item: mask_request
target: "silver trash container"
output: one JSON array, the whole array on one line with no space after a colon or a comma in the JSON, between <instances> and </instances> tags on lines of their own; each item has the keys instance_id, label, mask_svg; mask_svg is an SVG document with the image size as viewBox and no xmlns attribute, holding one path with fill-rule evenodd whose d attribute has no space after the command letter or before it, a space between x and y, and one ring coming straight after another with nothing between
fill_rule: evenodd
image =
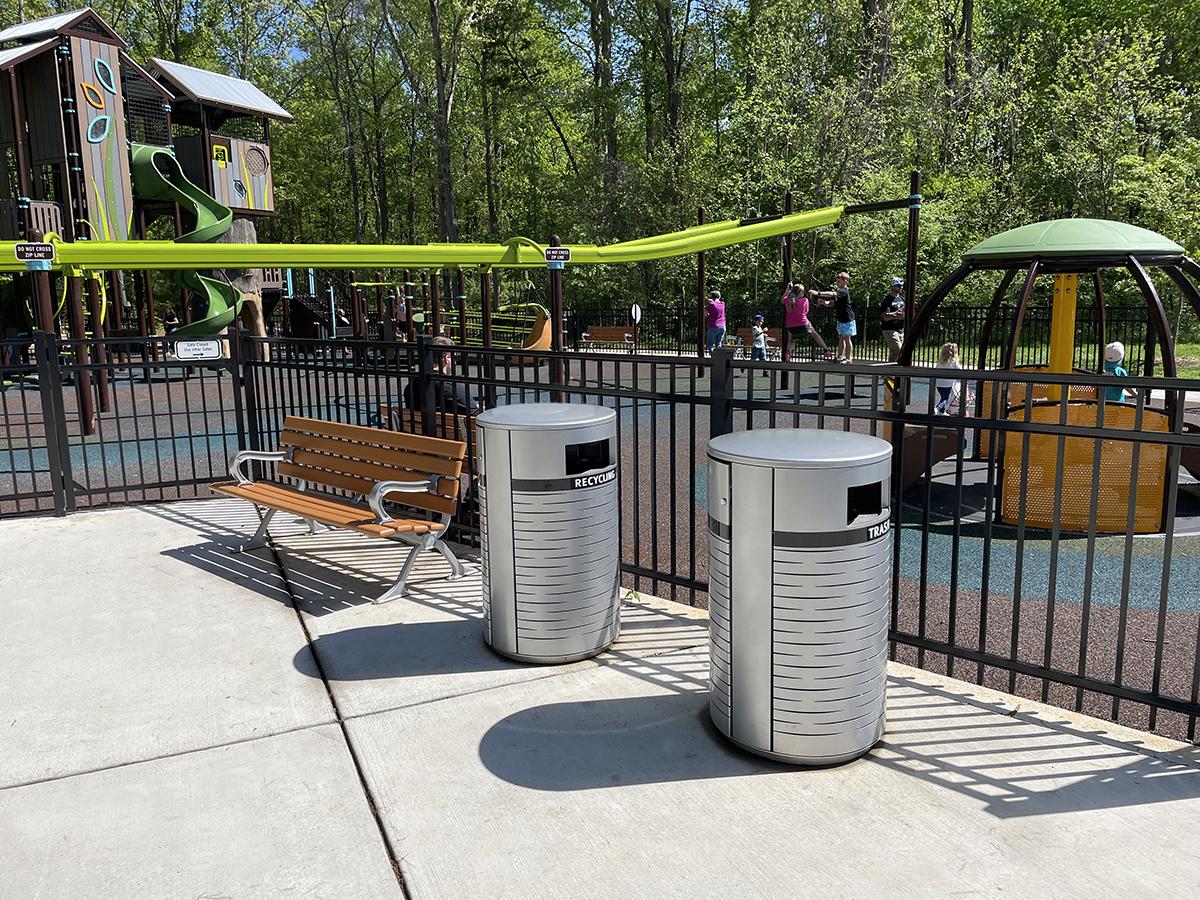
<instances>
[{"instance_id":1,"label":"silver trash container","mask_svg":"<svg viewBox=\"0 0 1200 900\"><path fill-rule=\"evenodd\" d=\"M563 663L596 655L612 644L619 632L619 539L616 411L584 404L532 403L496 407L476 417L486 641L498 652L518 660L542 663Z\"/></svg>"},{"instance_id":2,"label":"silver trash container","mask_svg":"<svg viewBox=\"0 0 1200 900\"><path fill-rule=\"evenodd\" d=\"M773 428L721 435L708 445L708 488L710 576L710 714L718 729L743 748L776 760L811 765L833 764L855 758L870 749L884 733L889 592L891 571L890 510L891 445L875 437L838 431Z\"/></svg>"}]
</instances>

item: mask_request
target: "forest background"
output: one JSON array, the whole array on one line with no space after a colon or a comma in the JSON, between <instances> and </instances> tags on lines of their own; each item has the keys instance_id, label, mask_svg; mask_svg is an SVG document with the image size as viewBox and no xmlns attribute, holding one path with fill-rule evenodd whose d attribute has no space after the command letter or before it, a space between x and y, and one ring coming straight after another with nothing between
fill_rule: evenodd
<instances>
[{"instance_id":1,"label":"forest background","mask_svg":"<svg viewBox=\"0 0 1200 900\"><path fill-rule=\"evenodd\" d=\"M523 235L545 242L555 232L567 243L609 243L695 225L700 205L710 221L778 213L790 188L797 210L906 197L912 168L925 176L917 296L925 296L973 243L1005 229L1050 217L1085 216L1123 220L1161 232L1194 253L1200 250L1200 37L1200 0L823 0L171 0L95 0L92 5L129 42L135 58L159 57L222 71L254 81L294 115L295 123L272 129L277 218L259 221L260 240L286 242L488 242ZM905 212L851 217L841 227L801 234L795 243L796 277L825 288L843 267L855 274L857 290L880 297L904 265ZM694 303L695 261L688 258L642 265L571 270L569 298L577 304ZM708 277L736 302L775 302L782 277L779 239L708 254ZM0 27L83 5L55 0L9 0L0 7ZM1138 302L1131 285L1118 276L1110 286L1110 303ZM991 283L983 278L954 302L983 303ZM1197 326L1190 313L1181 324L1194 340Z\"/></svg>"}]
</instances>

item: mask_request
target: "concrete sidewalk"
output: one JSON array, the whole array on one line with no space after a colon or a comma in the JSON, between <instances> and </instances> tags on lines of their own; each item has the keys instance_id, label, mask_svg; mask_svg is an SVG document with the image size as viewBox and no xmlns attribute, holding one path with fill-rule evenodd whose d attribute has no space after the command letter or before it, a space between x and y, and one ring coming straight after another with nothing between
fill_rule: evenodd
<instances>
[{"instance_id":1,"label":"concrete sidewalk","mask_svg":"<svg viewBox=\"0 0 1200 900\"><path fill-rule=\"evenodd\" d=\"M249 504L217 499L0 523L0 898L20 898L560 898L597 894L628 898L1033 897L1157 897L1200 883L1200 756L1191 748L902 667L890 671L888 735L867 757L841 767L809 770L774 764L731 747L713 728L707 716L707 623L704 613L643 596L626 599L622 638L601 658L559 667L525 666L494 655L482 642L479 576L447 583L448 565L427 553L413 575L410 596L378 607L368 602L395 574L403 547L344 533L305 534L299 523L281 523L273 549L230 555L258 523Z\"/></svg>"}]
</instances>

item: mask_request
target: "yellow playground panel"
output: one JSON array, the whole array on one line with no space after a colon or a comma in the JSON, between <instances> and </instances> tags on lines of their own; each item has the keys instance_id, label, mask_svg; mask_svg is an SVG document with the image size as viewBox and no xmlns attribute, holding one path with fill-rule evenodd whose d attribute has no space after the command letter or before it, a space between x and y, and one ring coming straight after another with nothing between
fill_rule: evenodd
<instances>
[{"instance_id":1,"label":"yellow playground panel","mask_svg":"<svg viewBox=\"0 0 1200 900\"><path fill-rule=\"evenodd\" d=\"M1006 418L1013 408L1024 406L1028 397L1036 402L1052 399L1050 386L1045 384L1007 383L985 381L981 384L979 414L982 418L993 418L993 393L999 390L1000 396L996 409L999 417ZM979 458L991 458L994 444L999 450L1000 435L993 438L991 431L981 431L977 451ZM1072 385L1069 392L1071 401L1093 401L1098 398L1095 386ZM1039 373L1051 370L1046 366L1020 366L1010 370L1016 372L1030 372Z\"/></svg>"},{"instance_id":2,"label":"yellow playground panel","mask_svg":"<svg viewBox=\"0 0 1200 900\"><path fill-rule=\"evenodd\" d=\"M1059 437L1011 432L1004 437L1004 458L1001 512L1003 522L1016 525L1020 519L1023 443L1028 437L1029 447L1024 522L1031 527L1050 528L1054 525L1054 504L1061 497L1059 527L1070 531L1088 531L1094 514L1097 533L1125 532L1133 483L1133 441L1101 440L1099 470L1095 468L1096 439L1066 437L1063 442L1061 491L1058 487ZM1158 444L1141 444L1138 461L1134 532L1158 532L1162 528L1167 446ZM1131 405L1109 403L1105 404L1103 428L1136 431L1137 409ZM1069 402L1066 424L1093 427L1098 425L1098 402ZM1031 421L1054 424L1062 420L1059 402L1033 405ZM1167 415L1146 408L1142 410L1141 432L1168 432ZM1024 407L1009 411L1009 420L1025 421ZM1092 492L1097 491L1094 511Z\"/></svg>"}]
</instances>

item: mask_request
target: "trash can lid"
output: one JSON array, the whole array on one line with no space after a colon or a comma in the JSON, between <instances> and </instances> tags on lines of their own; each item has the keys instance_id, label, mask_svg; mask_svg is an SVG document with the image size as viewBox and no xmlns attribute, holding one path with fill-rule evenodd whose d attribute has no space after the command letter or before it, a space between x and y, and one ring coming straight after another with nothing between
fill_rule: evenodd
<instances>
[{"instance_id":1,"label":"trash can lid","mask_svg":"<svg viewBox=\"0 0 1200 900\"><path fill-rule=\"evenodd\" d=\"M478 425L498 427L508 429L554 429L596 425L614 422L616 415L615 410L591 404L575 403L517 403L494 407L478 415L475 420Z\"/></svg>"},{"instance_id":2,"label":"trash can lid","mask_svg":"<svg viewBox=\"0 0 1200 900\"><path fill-rule=\"evenodd\" d=\"M889 459L892 451L891 445L879 438L851 432L800 428L771 428L725 434L712 439L708 446L708 455L721 460L795 468L837 468L862 466Z\"/></svg>"}]
</instances>

